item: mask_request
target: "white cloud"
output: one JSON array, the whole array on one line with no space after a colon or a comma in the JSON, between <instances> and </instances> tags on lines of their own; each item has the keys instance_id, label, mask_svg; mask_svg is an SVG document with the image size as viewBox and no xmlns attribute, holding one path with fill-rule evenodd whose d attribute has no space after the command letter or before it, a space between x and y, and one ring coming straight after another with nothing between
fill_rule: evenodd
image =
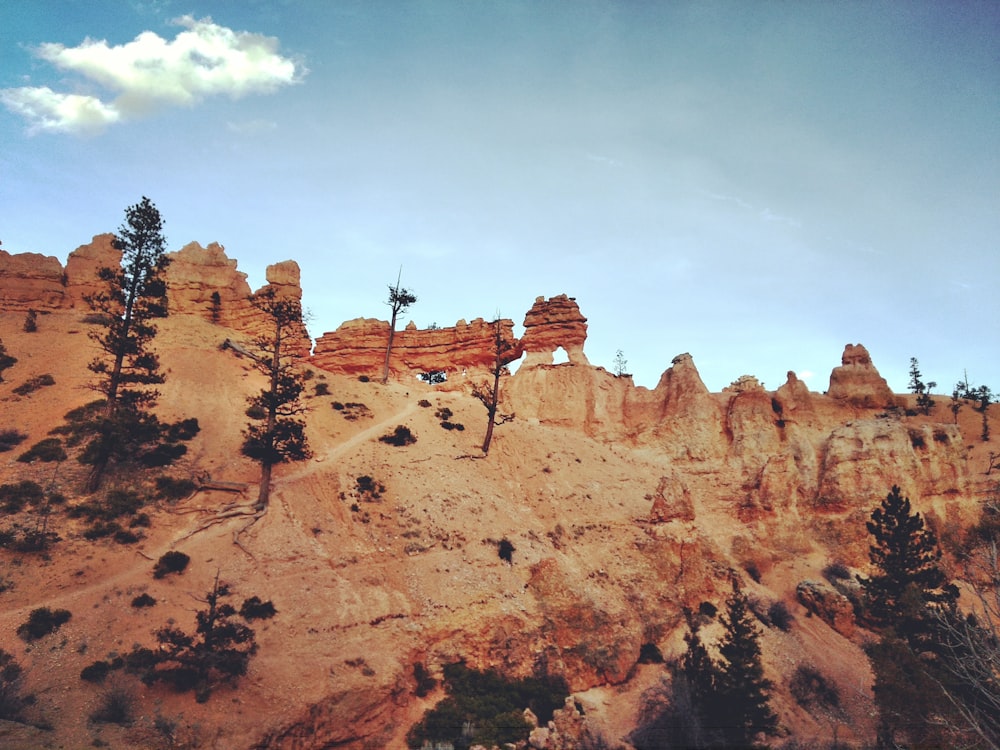
<instances>
[{"instance_id":1,"label":"white cloud","mask_svg":"<svg viewBox=\"0 0 1000 750\"><path fill-rule=\"evenodd\" d=\"M185 28L170 42L151 32L143 32L128 44L111 46L105 41L87 39L76 48L47 42L35 50L37 56L62 70L76 73L111 92L116 97L107 103L92 95L58 93L42 86L0 90L0 101L30 122L32 131L81 132L98 130L109 124L133 118L164 106L190 106L210 96L227 95L235 99L246 95L271 93L283 86L299 82L307 71L299 62L278 54L278 39L248 32L238 32L213 23L210 18L198 20L185 15L174 22Z\"/></svg>"},{"instance_id":2,"label":"white cloud","mask_svg":"<svg viewBox=\"0 0 1000 750\"><path fill-rule=\"evenodd\" d=\"M802 381L808 381L815 376L815 373L807 369L801 371L797 374L797 378Z\"/></svg>"}]
</instances>

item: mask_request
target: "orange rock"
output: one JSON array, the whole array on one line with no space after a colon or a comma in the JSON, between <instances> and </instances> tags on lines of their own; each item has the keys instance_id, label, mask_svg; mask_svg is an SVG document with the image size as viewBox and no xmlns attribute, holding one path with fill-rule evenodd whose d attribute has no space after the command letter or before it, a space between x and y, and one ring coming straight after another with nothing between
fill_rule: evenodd
<instances>
[{"instance_id":1,"label":"orange rock","mask_svg":"<svg viewBox=\"0 0 1000 750\"><path fill-rule=\"evenodd\" d=\"M587 332L586 319L581 314L575 299L563 294L546 300L541 296L537 297L534 304L527 314L524 321L525 333L521 342L523 349L528 353L523 366L553 363L553 353L561 346L565 351L571 364L589 364L583 350Z\"/></svg>"},{"instance_id":2,"label":"orange rock","mask_svg":"<svg viewBox=\"0 0 1000 750\"><path fill-rule=\"evenodd\" d=\"M842 365L831 372L828 395L832 398L846 401L855 406L875 408L883 408L896 404L896 399L884 378L880 376L864 346L847 344L842 357Z\"/></svg>"}]
</instances>

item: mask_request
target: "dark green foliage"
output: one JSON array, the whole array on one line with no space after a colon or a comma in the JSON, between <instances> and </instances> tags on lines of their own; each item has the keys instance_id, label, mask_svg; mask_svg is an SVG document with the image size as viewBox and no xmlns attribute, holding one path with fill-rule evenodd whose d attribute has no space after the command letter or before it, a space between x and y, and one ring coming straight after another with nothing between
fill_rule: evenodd
<instances>
[{"instance_id":1,"label":"dark green foliage","mask_svg":"<svg viewBox=\"0 0 1000 750\"><path fill-rule=\"evenodd\" d=\"M295 361L287 342L302 326L301 303L295 299L277 297L270 287L250 298L252 305L266 316L268 331L253 343L257 353L253 360L255 366L267 379L267 387L248 399L248 406L261 417L251 417L253 421L244 430L243 454L261 465L261 482L256 507L263 510L269 501L272 467L281 463L306 460L312 455L305 433L305 423L298 417L306 410L299 400L304 388L303 378L295 368Z\"/></svg>"},{"instance_id":2,"label":"dark green foliage","mask_svg":"<svg viewBox=\"0 0 1000 750\"><path fill-rule=\"evenodd\" d=\"M19 360L8 353L1 339L0 341L0 382L3 382L3 371L12 367Z\"/></svg>"},{"instance_id":3,"label":"dark green foliage","mask_svg":"<svg viewBox=\"0 0 1000 750\"><path fill-rule=\"evenodd\" d=\"M318 397L330 395L329 384L324 382L317 382L314 388L314 395Z\"/></svg>"},{"instance_id":4,"label":"dark green foliage","mask_svg":"<svg viewBox=\"0 0 1000 750\"><path fill-rule=\"evenodd\" d=\"M408 733L407 742L410 748L420 747L424 742L450 742L459 750L478 744L488 746L525 741L531 729L522 715L525 708L530 708L538 718L541 727L550 721L554 710L562 707L568 690L564 682L558 678L510 680L493 671L481 672L467 668L463 663L444 666L444 682L449 695L426 714Z\"/></svg>"},{"instance_id":5,"label":"dark green foliage","mask_svg":"<svg viewBox=\"0 0 1000 750\"><path fill-rule=\"evenodd\" d=\"M32 610L27 621L18 627L17 632L18 636L28 642L32 642L48 635L55 631L71 619L71 612L64 609L51 610L47 607L43 607Z\"/></svg>"},{"instance_id":6,"label":"dark green foliage","mask_svg":"<svg viewBox=\"0 0 1000 750\"><path fill-rule=\"evenodd\" d=\"M808 710L817 709L832 711L840 711L840 695L836 685L827 680L822 673L813 667L799 664L789 682L789 691L798 704Z\"/></svg>"},{"instance_id":7,"label":"dark green foliage","mask_svg":"<svg viewBox=\"0 0 1000 750\"><path fill-rule=\"evenodd\" d=\"M927 383L922 382L918 362L916 358L910 358L910 373L909 390L917 396L916 402L918 407L922 410L925 415L929 415L931 410L935 403L931 395L931 390L938 384L932 381Z\"/></svg>"},{"instance_id":8,"label":"dark green foliage","mask_svg":"<svg viewBox=\"0 0 1000 750\"><path fill-rule=\"evenodd\" d=\"M154 578L160 579L169 574L184 572L191 558L183 552L173 550L165 553L160 557L154 567L153 574Z\"/></svg>"},{"instance_id":9,"label":"dark green foliage","mask_svg":"<svg viewBox=\"0 0 1000 750\"><path fill-rule=\"evenodd\" d=\"M67 515L72 518L82 518L93 525L99 522L112 522L123 517L138 517L138 512L147 502L148 498L133 490L126 490L116 489L108 492L103 496L94 498L77 504L67 509Z\"/></svg>"},{"instance_id":10,"label":"dark green foliage","mask_svg":"<svg viewBox=\"0 0 1000 750\"><path fill-rule=\"evenodd\" d=\"M81 670L80 678L85 681L97 684L103 683L112 669L112 665L107 661L103 660L99 660L92 663Z\"/></svg>"},{"instance_id":11,"label":"dark green foliage","mask_svg":"<svg viewBox=\"0 0 1000 750\"><path fill-rule=\"evenodd\" d=\"M851 580L851 572L845 563L838 561L834 561L825 566L822 571L823 577L832 584L839 580Z\"/></svg>"},{"instance_id":12,"label":"dark green foliage","mask_svg":"<svg viewBox=\"0 0 1000 750\"><path fill-rule=\"evenodd\" d=\"M105 289L84 298L92 311L102 316L101 330L89 333L103 353L87 365L96 376L95 388L105 397L100 413L79 431L87 444L79 460L92 467L86 489L92 493L99 487L107 466L142 457L146 447L157 445L165 431L150 411L159 395L152 386L165 382L151 344L157 331L152 321L167 315L166 285L163 276L168 263L160 213L148 198L144 197L140 203L126 208L126 221L119 229L113 244L123 253L119 268L102 268L97 271Z\"/></svg>"},{"instance_id":13,"label":"dark green foliage","mask_svg":"<svg viewBox=\"0 0 1000 750\"><path fill-rule=\"evenodd\" d=\"M128 688L122 685L113 685L102 693L98 705L89 715L89 721L96 723L111 723L123 726L128 726L132 723L136 700L134 693Z\"/></svg>"},{"instance_id":14,"label":"dark green foliage","mask_svg":"<svg viewBox=\"0 0 1000 750\"><path fill-rule=\"evenodd\" d=\"M382 495L386 490L386 487L380 482L367 475L356 477L355 495L360 499L369 502L373 502L381 499Z\"/></svg>"},{"instance_id":15,"label":"dark green foliage","mask_svg":"<svg viewBox=\"0 0 1000 750\"><path fill-rule=\"evenodd\" d=\"M425 399L422 399L418 401L418 406L422 407L423 408L428 408L432 406L432 404L429 400Z\"/></svg>"},{"instance_id":16,"label":"dark green foliage","mask_svg":"<svg viewBox=\"0 0 1000 750\"><path fill-rule=\"evenodd\" d=\"M403 425L398 425L392 433L381 436L378 440L384 443L398 447L402 447L416 443L416 436L412 434L411 430L407 427Z\"/></svg>"},{"instance_id":17,"label":"dark green foliage","mask_svg":"<svg viewBox=\"0 0 1000 750\"><path fill-rule=\"evenodd\" d=\"M0 431L0 453L9 451L27 439L27 435L15 429L5 429Z\"/></svg>"},{"instance_id":18,"label":"dark green foliage","mask_svg":"<svg viewBox=\"0 0 1000 750\"><path fill-rule=\"evenodd\" d=\"M221 680L232 682L246 673L249 661L257 649L254 630L235 619L237 610L225 600L230 594L228 587L217 579L203 601L208 607L196 613L196 629L194 634L188 634L176 627L168 626L157 631L156 638L159 645L157 650L135 649L135 664L144 663L143 680L147 684L161 680L181 691L194 690L198 702L207 701L215 684Z\"/></svg>"},{"instance_id":19,"label":"dark green foliage","mask_svg":"<svg viewBox=\"0 0 1000 750\"><path fill-rule=\"evenodd\" d=\"M23 325L23 331L29 333L37 332L37 318L38 314L36 310L32 309L29 309L26 315Z\"/></svg>"},{"instance_id":20,"label":"dark green foliage","mask_svg":"<svg viewBox=\"0 0 1000 750\"><path fill-rule=\"evenodd\" d=\"M926 644L929 634L932 611L954 607L958 594L957 588L949 583L940 565L941 552L934 533L926 527L919 513L912 513L909 499L902 496L900 488L894 485L883 502L872 513L866 528L875 539L869 548L869 559L875 571L868 579L858 577L866 594L866 615L874 626L883 630L891 630L919 650Z\"/></svg>"},{"instance_id":21,"label":"dark green foliage","mask_svg":"<svg viewBox=\"0 0 1000 750\"><path fill-rule=\"evenodd\" d=\"M772 625L786 632L790 630L794 619L786 604L781 600L772 602L768 608L767 614L768 619Z\"/></svg>"},{"instance_id":22,"label":"dark green foliage","mask_svg":"<svg viewBox=\"0 0 1000 750\"><path fill-rule=\"evenodd\" d=\"M252 596L244 601L239 611L240 616L249 622L258 619L269 619L275 616L277 612L275 607L272 601L262 601L258 596Z\"/></svg>"},{"instance_id":23,"label":"dark green foliage","mask_svg":"<svg viewBox=\"0 0 1000 750\"><path fill-rule=\"evenodd\" d=\"M133 598L130 605L134 608L147 608L155 606L157 603L156 599L147 593L144 593Z\"/></svg>"},{"instance_id":24,"label":"dark green foliage","mask_svg":"<svg viewBox=\"0 0 1000 750\"><path fill-rule=\"evenodd\" d=\"M18 513L27 505L37 506L42 503L45 498L45 494L41 486L35 482L28 480L23 480L15 484L8 484L0 485L0 511L7 513Z\"/></svg>"},{"instance_id":25,"label":"dark green foliage","mask_svg":"<svg viewBox=\"0 0 1000 750\"><path fill-rule=\"evenodd\" d=\"M44 374L32 378L13 389L14 393L20 396L25 396L47 386L51 386L55 384L55 380L51 374Z\"/></svg>"},{"instance_id":26,"label":"dark green foliage","mask_svg":"<svg viewBox=\"0 0 1000 750\"><path fill-rule=\"evenodd\" d=\"M436 688L437 682L431 675L423 663L416 661L413 665L413 675L416 683L415 694L419 697L425 697Z\"/></svg>"},{"instance_id":27,"label":"dark green foliage","mask_svg":"<svg viewBox=\"0 0 1000 750\"><path fill-rule=\"evenodd\" d=\"M155 483L158 497L169 502L174 502L184 498L192 494L197 487L196 483L190 479L184 478L178 479L164 475L156 478Z\"/></svg>"},{"instance_id":28,"label":"dark green foliage","mask_svg":"<svg viewBox=\"0 0 1000 750\"><path fill-rule=\"evenodd\" d=\"M498 543L498 555L500 559L511 565L513 564L513 554L516 550L513 544L507 539L505 538Z\"/></svg>"},{"instance_id":29,"label":"dark green foliage","mask_svg":"<svg viewBox=\"0 0 1000 750\"><path fill-rule=\"evenodd\" d=\"M30 699L23 695L24 677L24 671L12 654L0 648L0 720L17 721L21 719L21 712L30 703Z\"/></svg>"},{"instance_id":30,"label":"dark green foliage","mask_svg":"<svg viewBox=\"0 0 1000 750\"><path fill-rule=\"evenodd\" d=\"M24 463L31 463L37 460L43 462L58 462L66 459L67 455L59 438L51 437L42 440L36 443L30 448L19 456L17 460Z\"/></svg>"}]
</instances>

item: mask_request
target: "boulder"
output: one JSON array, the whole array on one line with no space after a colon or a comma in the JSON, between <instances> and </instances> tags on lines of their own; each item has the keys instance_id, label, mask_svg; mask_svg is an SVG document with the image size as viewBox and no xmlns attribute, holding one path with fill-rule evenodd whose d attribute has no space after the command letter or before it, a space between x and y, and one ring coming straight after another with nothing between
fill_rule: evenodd
<instances>
[{"instance_id":1,"label":"boulder","mask_svg":"<svg viewBox=\"0 0 1000 750\"><path fill-rule=\"evenodd\" d=\"M824 582L808 580L800 582L796 588L796 598L810 612L817 616L846 638L850 638L854 633L856 625L852 604L846 596Z\"/></svg>"}]
</instances>

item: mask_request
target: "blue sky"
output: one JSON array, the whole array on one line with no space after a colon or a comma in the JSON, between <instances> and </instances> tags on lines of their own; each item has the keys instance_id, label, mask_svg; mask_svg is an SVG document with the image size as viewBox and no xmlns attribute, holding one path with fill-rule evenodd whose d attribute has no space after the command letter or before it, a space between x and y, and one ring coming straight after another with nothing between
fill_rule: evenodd
<instances>
[{"instance_id":1,"label":"blue sky","mask_svg":"<svg viewBox=\"0 0 1000 750\"><path fill-rule=\"evenodd\" d=\"M258 287L268 264L291 257L299 262L314 337L354 317L388 318L384 298L398 271L420 298L408 315L421 327L501 314L519 324L536 296L574 295L591 323L586 351L592 363L609 367L621 348L638 383L651 387L677 354L689 351L712 391L749 372L774 389L792 369L821 392L846 343L864 343L894 390L905 391L910 356L947 393L961 376L1000 389L1000 4L993 2L398 2L321 0L250 2L13 0L0 5L0 234L4 251L65 256L96 234L117 229L126 207L147 194L163 214L169 246L219 241Z\"/></svg>"}]
</instances>

